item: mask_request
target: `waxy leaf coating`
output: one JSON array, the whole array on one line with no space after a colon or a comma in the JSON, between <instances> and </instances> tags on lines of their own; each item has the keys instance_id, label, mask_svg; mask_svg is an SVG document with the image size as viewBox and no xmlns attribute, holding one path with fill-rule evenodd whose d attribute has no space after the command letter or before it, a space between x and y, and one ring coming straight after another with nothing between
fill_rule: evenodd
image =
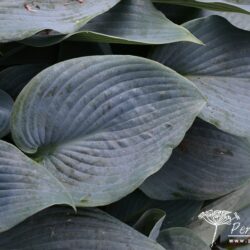
<instances>
[{"instance_id":1,"label":"waxy leaf coating","mask_svg":"<svg viewBox=\"0 0 250 250\"><path fill-rule=\"evenodd\" d=\"M9 229L35 213L49 206L56 204L65 204L72 205L72 200L69 194L60 182L59 182L44 168L30 159L14 146L6 142L0 140L0 232L5 231Z\"/></svg>"},{"instance_id":2,"label":"waxy leaf coating","mask_svg":"<svg viewBox=\"0 0 250 250\"><path fill-rule=\"evenodd\" d=\"M159 46L153 53L152 58L175 70L193 81L207 99L207 104L201 112L199 116L204 120L215 125L220 129L232 134L243 137L250 138L250 33L236 28L223 18L218 16L211 16L207 18L198 19L188 22L184 26L205 43L205 47L192 44L178 44Z\"/></svg>"},{"instance_id":3,"label":"waxy leaf coating","mask_svg":"<svg viewBox=\"0 0 250 250\"><path fill-rule=\"evenodd\" d=\"M0 5L0 41L3 42L17 41L31 36L38 32L45 30L53 30L65 34L74 32L80 28L90 20L96 16L106 11L119 2L119 0L98 0L98 2L90 0L85 0L81 3L80 1L62 0L41 0L31 1L17 0L13 1L5 0L1 0Z\"/></svg>"},{"instance_id":4,"label":"waxy leaf coating","mask_svg":"<svg viewBox=\"0 0 250 250\"><path fill-rule=\"evenodd\" d=\"M38 214L33 216L14 228L0 235L0 249L30 250L98 250L164 250L164 248L152 240L141 234L134 229L126 225L109 215L97 209L79 209L77 214L69 208L61 207L54 207L41 212Z\"/></svg>"},{"instance_id":5,"label":"waxy leaf coating","mask_svg":"<svg viewBox=\"0 0 250 250\"><path fill-rule=\"evenodd\" d=\"M59 180L66 186L72 195L77 206L93 206L109 204L121 198L134 190L149 176L159 170L168 159L174 147L178 145L183 138L185 133L206 102L193 84L175 72L160 64L150 60L131 56L94 56L74 59L59 63L43 71L31 80L21 93L15 103L12 118L12 136L20 149L28 153L34 154L33 158L42 164Z\"/></svg>"}]
</instances>

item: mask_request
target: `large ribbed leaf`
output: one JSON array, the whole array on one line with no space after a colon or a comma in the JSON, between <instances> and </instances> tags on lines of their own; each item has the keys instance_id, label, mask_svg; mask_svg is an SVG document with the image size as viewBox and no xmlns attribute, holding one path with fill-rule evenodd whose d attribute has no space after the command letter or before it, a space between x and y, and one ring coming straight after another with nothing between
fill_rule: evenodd
<instances>
[{"instance_id":1,"label":"large ribbed leaf","mask_svg":"<svg viewBox=\"0 0 250 250\"><path fill-rule=\"evenodd\" d=\"M101 42L118 43L128 43L151 44L162 44L180 41L188 41L197 43L201 42L193 36L190 32L183 27L173 23L164 16L160 11L156 10L151 1L152 0L123 0L109 11L97 17L81 28L81 30L73 34L67 36L55 35L52 34L48 36L36 36L25 41L25 43L35 46L41 46L54 44L73 35L71 39L80 41L84 40Z\"/></svg>"},{"instance_id":2,"label":"large ribbed leaf","mask_svg":"<svg viewBox=\"0 0 250 250\"><path fill-rule=\"evenodd\" d=\"M202 200L213 199L226 194L235 190L250 180L250 143L243 139L223 132L211 125L202 121L197 121L189 131L180 145L174 151L169 161L165 164L163 168L145 181L141 188L147 195L153 198L165 200L174 199L193 199Z\"/></svg>"},{"instance_id":3,"label":"large ribbed leaf","mask_svg":"<svg viewBox=\"0 0 250 250\"><path fill-rule=\"evenodd\" d=\"M164 220L162 228L177 227L185 226L190 223L191 219L197 215L203 204L203 201L184 200L166 201L153 200L148 197L142 192L140 190L136 190L136 191L117 202L112 204L105 208L107 212L128 224L133 225L139 218L142 214L151 209L156 208L163 210L166 214L166 219Z\"/></svg>"},{"instance_id":4,"label":"large ribbed leaf","mask_svg":"<svg viewBox=\"0 0 250 250\"><path fill-rule=\"evenodd\" d=\"M172 229L168 229L161 232L157 240L166 250L207 250L211 249L206 245L206 243L201 240L197 235L190 230L186 228L170 228Z\"/></svg>"},{"instance_id":5,"label":"large ribbed leaf","mask_svg":"<svg viewBox=\"0 0 250 250\"><path fill-rule=\"evenodd\" d=\"M30 81L30 79L40 72L41 70L45 68L45 65L28 64L26 65L19 65L10 67L0 72L0 89L1 89L8 93L11 97L15 98L20 92L25 85Z\"/></svg>"},{"instance_id":6,"label":"large ribbed leaf","mask_svg":"<svg viewBox=\"0 0 250 250\"><path fill-rule=\"evenodd\" d=\"M4 231L14 226L28 217L41 210L49 206L56 204L72 204L72 199L61 184L44 168L31 160L20 151L12 145L0 140L0 232Z\"/></svg>"},{"instance_id":7,"label":"large ribbed leaf","mask_svg":"<svg viewBox=\"0 0 250 250\"><path fill-rule=\"evenodd\" d=\"M122 223L116 219L97 209L79 209L77 213L67 208L54 207L42 212L30 218L21 224L10 230L0 235L0 249L31 250L98 250L163 250L165 249L154 241L149 239L132 228Z\"/></svg>"},{"instance_id":8,"label":"large ribbed leaf","mask_svg":"<svg viewBox=\"0 0 250 250\"><path fill-rule=\"evenodd\" d=\"M191 41L189 42L201 43L189 31L184 28L173 23L165 17L162 13L155 9L155 8L150 0L124 0L108 12L103 14L89 22L83 29L90 32L84 33L80 33L72 39L82 39L112 42L142 43L149 44L160 44L181 41Z\"/></svg>"},{"instance_id":9,"label":"large ribbed leaf","mask_svg":"<svg viewBox=\"0 0 250 250\"><path fill-rule=\"evenodd\" d=\"M223 18L216 16L212 16L207 18L194 20L183 25L190 30L207 45L205 46L200 46L192 44L178 44L162 46L156 49L152 57L156 60L174 69L194 82L208 100L206 107L202 111L199 117L215 125L219 128L225 131L239 136L250 137L250 33L236 28Z\"/></svg>"},{"instance_id":10,"label":"large ribbed leaf","mask_svg":"<svg viewBox=\"0 0 250 250\"><path fill-rule=\"evenodd\" d=\"M250 4L249 0L152 0L155 2L167 3L172 4L188 6L193 7L211 9L209 10L227 11L240 12L245 13L249 13L250 11Z\"/></svg>"},{"instance_id":11,"label":"large ribbed leaf","mask_svg":"<svg viewBox=\"0 0 250 250\"><path fill-rule=\"evenodd\" d=\"M19 0L12 1L6 0L1 0L0 5L0 31L1 29L0 38L0 42L6 42L20 40L33 35L41 30L50 29L65 34L73 32L77 30L93 18L109 9L121 0L99 0L98 2L94 2L91 0L84 0L82 4L80 1L44 0L29 1Z\"/></svg>"},{"instance_id":12,"label":"large ribbed leaf","mask_svg":"<svg viewBox=\"0 0 250 250\"><path fill-rule=\"evenodd\" d=\"M1 138L6 135L9 131L10 127L10 117L13 104L13 101L11 97L5 92L0 89L0 138Z\"/></svg>"},{"instance_id":13,"label":"large ribbed leaf","mask_svg":"<svg viewBox=\"0 0 250 250\"><path fill-rule=\"evenodd\" d=\"M79 206L92 206L108 204L121 198L135 189L149 176L159 170L170 155L173 148L177 146L183 138L186 131L191 125L195 117L204 105L204 100L193 84L173 71L160 64L150 60L131 56L94 56L74 59L57 64L43 71L30 81L23 90L15 103L12 118L12 134L15 141L22 150L28 153L36 153L35 159L40 162L63 183L67 186Z\"/></svg>"}]
</instances>

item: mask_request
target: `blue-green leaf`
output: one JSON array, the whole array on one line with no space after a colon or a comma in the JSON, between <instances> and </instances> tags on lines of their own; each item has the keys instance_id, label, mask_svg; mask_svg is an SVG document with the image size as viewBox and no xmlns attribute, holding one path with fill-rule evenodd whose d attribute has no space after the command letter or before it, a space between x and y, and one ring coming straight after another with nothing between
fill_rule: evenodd
<instances>
[{"instance_id":1,"label":"blue-green leaf","mask_svg":"<svg viewBox=\"0 0 250 250\"><path fill-rule=\"evenodd\" d=\"M164 165L162 169L145 181L141 188L146 194L152 198L164 200L175 199L189 199L204 200L213 199L229 193L237 189L250 180L250 170L249 166L250 158L250 143L243 139L223 132L211 125L202 121L198 120L188 132L181 144L174 151L168 162Z\"/></svg>"},{"instance_id":2,"label":"blue-green leaf","mask_svg":"<svg viewBox=\"0 0 250 250\"><path fill-rule=\"evenodd\" d=\"M180 44L166 45L156 48L152 56L152 58L172 68L194 82L203 94L208 99L207 104L199 116L203 119L215 125L220 129L239 136L250 138L250 33L236 28L223 18L216 16L209 16L211 17L191 21L183 25L187 28L206 44L204 46L200 46L193 44Z\"/></svg>"},{"instance_id":3,"label":"blue-green leaf","mask_svg":"<svg viewBox=\"0 0 250 250\"><path fill-rule=\"evenodd\" d=\"M59 63L48 68L32 79L17 98L12 115L12 135L19 148L27 153L36 154L32 157L42 164L68 188L78 206L93 206L109 204L121 198L134 190L149 176L159 170L169 157L173 148L179 144L187 130L206 102L193 84L175 72L160 64L147 59L130 56L94 56L74 59Z\"/></svg>"},{"instance_id":4,"label":"blue-green leaf","mask_svg":"<svg viewBox=\"0 0 250 250\"><path fill-rule=\"evenodd\" d=\"M7 230L37 212L49 206L56 204L67 204L72 205L72 200L69 194L58 180L49 173L46 169L34 162L26 156L14 146L3 141L0 141L0 232Z\"/></svg>"},{"instance_id":5,"label":"blue-green leaf","mask_svg":"<svg viewBox=\"0 0 250 250\"><path fill-rule=\"evenodd\" d=\"M31 250L98 250L163 250L164 248L152 240L107 214L97 209L79 209L77 213L68 208L62 207L54 207L41 212L28 219L19 225L4 233L0 234L0 249Z\"/></svg>"},{"instance_id":6,"label":"blue-green leaf","mask_svg":"<svg viewBox=\"0 0 250 250\"><path fill-rule=\"evenodd\" d=\"M121 0L99 0L98 2L94 2L91 0L85 0L81 3L80 1L74 1L68 0L64 1L60 0L43 0L29 1L17 0L13 1L5 0L1 0L0 5L0 31L1 29L0 37L1 43L20 40L31 36L40 31L48 29L57 31L63 34L71 33L76 31L93 18L109 9L119 2Z\"/></svg>"},{"instance_id":7,"label":"blue-green leaf","mask_svg":"<svg viewBox=\"0 0 250 250\"><path fill-rule=\"evenodd\" d=\"M224 11L247 13L249 13L250 11L250 4L249 0L153 0L154 2L158 2L165 3L181 5L193 7L202 8L213 10Z\"/></svg>"},{"instance_id":8,"label":"blue-green leaf","mask_svg":"<svg viewBox=\"0 0 250 250\"><path fill-rule=\"evenodd\" d=\"M71 40L82 41L88 41L133 44L162 44L180 41L187 41L197 43L201 43L198 39L193 36L188 30L181 26L175 24L169 20L159 11L155 8L150 0L123 0L109 11L95 18L85 25L77 32L65 36L58 34L44 35L35 36L24 41L27 44L35 46L45 46L54 44L70 37Z\"/></svg>"}]
</instances>

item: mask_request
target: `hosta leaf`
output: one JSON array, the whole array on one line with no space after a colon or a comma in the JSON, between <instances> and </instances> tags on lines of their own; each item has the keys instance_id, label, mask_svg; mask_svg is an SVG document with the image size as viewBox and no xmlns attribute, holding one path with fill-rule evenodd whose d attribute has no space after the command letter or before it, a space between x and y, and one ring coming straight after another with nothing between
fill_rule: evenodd
<instances>
[{"instance_id":1,"label":"hosta leaf","mask_svg":"<svg viewBox=\"0 0 250 250\"><path fill-rule=\"evenodd\" d=\"M72 199L66 191L62 184L57 181L46 169L34 162L26 156L14 146L3 141L0 141L0 232L4 231L14 226L33 214L49 206L56 204L72 204Z\"/></svg>"},{"instance_id":2,"label":"hosta leaf","mask_svg":"<svg viewBox=\"0 0 250 250\"><path fill-rule=\"evenodd\" d=\"M166 250L207 250L211 249L206 245L206 243L201 240L197 235L190 230L186 228L171 228L161 232L157 240Z\"/></svg>"},{"instance_id":3,"label":"hosta leaf","mask_svg":"<svg viewBox=\"0 0 250 250\"><path fill-rule=\"evenodd\" d=\"M194 20L183 25L187 28L206 44L206 46L199 46L192 44L176 44L157 48L152 57L154 59L172 68L194 82L208 100L206 106L202 111L200 115L201 118L215 125L219 128L229 133L249 138L250 136L250 124L249 120L250 114L250 33L236 28L223 18L216 16L212 16L207 18Z\"/></svg>"},{"instance_id":4,"label":"hosta leaf","mask_svg":"<svg viewBox=\"0 0 250 250\"><path fill-rule=\"evenodd\" d=\"M190 223L191 219L196 216L197 216L199 211L203 204L203 201L184 200L164 201L154 200L149 198L142 192L140 190L136 190L136 191L117 202L110 205L105 208L107 212L130 225L134 224L139 218L142 214L151 209L156 208L163 210L166 214L166 218L163 222L162 228L176 227L185 226Z\"/></svg>"},{"instance_id":5,"label":"hosta leaf","mask_svg":"<svg viewBox=\"0 0 250 250\"><path fill-rule=\"evenodd\" d=\"M240 12L245 13L249 13L250 11L250 4L249 0L152 0L155 2L167 3L172 4L188 6L193 7L211 9L209 10L227 11Z\"/></svg>"},{"instance_id":6,"label":"hosta leaf","mask_svg":"<svg viewBox=\"0 0 250 250\"><path fill-rule=\"evenodd\" d=\"M122 223L116 219L97 209L79 209L77 213L69 209L62 207L55 207L46 210L30 218L16 227L0 235L0 248L3 249L28 250L40 250L38 249L55 250L63 249L66 250L97 250L107 250L163 250L165 249L154 241L149 239L132 228Z\"/></svg>"},{"instance_id":7,"label":"hosta leaf","mask_svg":"<svg viewBox=\"0 0 250 250\"><path fill-rule=\"evenodd\" d=\"M0 138L1 138L6 135L9 131L10 127L10 117L13 104L13 101L9 95L0 89Z\"/></svg>"},{"instance_id":8,"label":"hosta leaf","mask_svg":"<svg viewBox=\"0 0 250 250\"><path fill-rule=\"evenodd\" d=\"M154 208L154 209L147 210L139 219L134 225L134 228L138 231L146 235L147 236L151 239L156 240L159 235L162 224L166 216L166 214L163 210Z\"/></svg>"},{"instance_id":9,"label":"hosta leaf","mask_svg":"<svg viewBox=\"0 0 250 250\"><path fill-rule=\"evenodd\" d=\"M31 1L17 0L13 1L5 0L0 1L0 31L1 29L0 38L0 42L7 42L24 39L25 38L33 35L38 32L46 29L50 29L65 34L76 31L94 17L106 11L119 2L119 0L99 0L98 3L91 0L86 0L82 3L79 1L64 1L58 0L54 1L50 0L43 1L41 0Z\"/></svg>"},{"instance_id":10,"label":"hosta leaf","mask_svg":"<svg viewBox=\"0 0 250 250\"><path fill-rule=\"evenodd\" d=\"M86 25L82 29L90 32L84 33L80 33L72 38L75 39L83 39L99 41L115 42L119 43L122 42L131 43L160 44L181 41L188 41L197 43L201 43L189 31L184 28L173 23L164 16L160 11L156 10L151 1L152 0L123 0L108 12L95 18Z\"/></svg>"},{"instance_id":11,"label":"hosta leaf","mask_svg":"<svg viewBox=\"0 0 250 250\"><path fill-rule=\"evenodd\" d=\"M145 181L141 188L146 194L152 198L164 200L175 199L191 199L204 200L213 199L224 195L237 189L250 180L250 169L249 165L250 159L250 143L243 139L223 132L211 125L202 121L198 120L188 132L181 144L174 151L169 161L165 164L163 168Z\"/></svg>"},{"instance_id":12,"label":"hosta leaf","mask_svg":"<svg viewBox=\"0 0 250 250\"><path fill-rule=\"evenodd\" d=\"M250 16L249 14L237 13L226 12L208 11L203 11L203 15L205 16L212 15L217 15L221 16L225 18L235 26L241 29L245 30L250 31Z\"/></svg>"},{"instance_id":13,"label":"hosta leaf","mask_svg":"<svg viewBox=\"0 0 250 250\"><path fill-rule=\"evenodd\" d=\"M26 65L19 65L10 67L0 72L0 89L1 89L8 93L11 97L16 98L17 96L23 88L30 80L33 77L37 74L43 69L45 68L45 65L28 64Z\"/></svg>"},{"instance_id":14,"label":"hosta leaf","mask_svg":"<svg viewBox=\"0 0 250 250\"><path fill-rule=\"evenodd\" d=\"M109 11L95 18L84 26L80 30L73 34L66 36L52 34L48 36L36 36L25 41L25 43L35 46L39 46L50 45L72 36L71 39L79 41L85 40L90 41L114 43L128 43L151 44L162 44L180 41L188 41L198 43L202 43L197 39L187 30L181 26L176 25L165 17L160 11L156 10L151 1L152 0L123 0Z\"/></svg>"},{"instance_id":15,"label":"hosta leaf","mask_svg":"<svg viewBox=\"0 0 250 250\"><path fill-rule=\"evenodd\" d=\"M80 206L90 206L105 205L121 198L134 190L149 176L160 169L171 153L173 148L179 144L187 130L191 125L195 117L204 105L204 100L193 84L173 71L160 64L150 60L131 56L93 56L73 59L51 66L33 78L20 94L14 106L12 121L12 134L15 141L22 150L28 153L36 153L35 159L40 162L68 188L74 197L75 202Z\"/></svg>"}]
</instances>

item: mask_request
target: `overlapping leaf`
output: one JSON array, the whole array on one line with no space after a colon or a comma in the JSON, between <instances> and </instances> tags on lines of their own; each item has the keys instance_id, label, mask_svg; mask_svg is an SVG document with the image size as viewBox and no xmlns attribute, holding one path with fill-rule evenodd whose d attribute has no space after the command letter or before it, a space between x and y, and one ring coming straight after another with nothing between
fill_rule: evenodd
<instances>
[{"instance_id":1,"label":"overlapping leaf","mask_svg":"<svg viewBox=\"0 0 250 250\"><path fill-rule=\"evenodd\" d=\"M13 101L9 95L0 89L0 138L1 138L6 135L9 131L10 127L10 117L13 104Z\"/></svg>"},{"instance_id":2,"label":"overlapping leaf","mask_svg":"<svg viewBox=\"0 0 250 250\"><path fill-rule=\"evenodd\" d=\"M155 2L167 3L172 4L188 6L192 7L203 8L214 10L223 11L231 11L236 12L249 13L250 11L250 4L249 0L152 0Z\"/></svg>"},{"instance_id":3,"label":"overlapping leaf","mask_svg":"<svg viewBox=\"0 0 250 250\"><path fill-rule=\"evenodd\" d=\"M66 1L56 0L41 0L31 1L17 0L13 1L5 0L0 1L0 31L1 29L0 38L0 42L7 42L19 40L29 37L42 30L49 29L65 34L74 32L80 28L90 20L98 15L103 13L119 2L119 0L99 0L98 2L94 2L91 0L85 0L84 2L67 0Z\"/></svg>"},{"instance_id":4,"label":"overlapping leaf","mask_svg":"<svg viewBox=\"0 0 250 250\"><path fill-rule=\"evenodd\" d=\"M105 205L121 198L135 189L149 176L159 170L170 155L173 148L179 144L188 128L205 103L199 92L192 83L166 67L153 61L133 56L95 56L74 59L54 65L37 75L23 90L15 103L12 118L12 134L15 141L22 150L28 153L35 153L34 158L42 164L69 189L77 205L82 206L88 206Z\"/></svg>"},{"instance_id":5,"label":"overlapping leaf","mask_svg":"<svg viewBox=\"0 0 250 250\"><path fill-rule=\"evenodd\" d=\"M171 227L181 227L185 226L190 223L193 217L197 216L199 211L203 205L203 201L185 200L180 200L170 201L172 200L164 201L154 200L147 197L144 193L137 189L136 191L117 202L112 204L104 209L113 216L131 225L135 223L143 213L154 208L158 208L166 212L166 217L163 223L162 227L163 229Z\"/></svg>"},{"instance_id":6,"label":"overlapping leaf","mask_svg":"<svg viewBox=\"0 0 250 250\"><path fill-rule=\"evenodd\" d=\"M140 188L149 196L156 199L168 200L171 199L191 199L204 200L213 199L234 191L250 180L250 169L249 165L250 159L250 143L243 139L223 132L209 124L198 120L193 126L177 149L173 153L169 160L160 171L147 179Z\"/></svg>"},{"instance_id":7,"label":"overlapping leaf","mask_svg":"<svg viewBox=\"0 0 250 250\"><path fill-rule=\"evenodd\" d=\"M180 41L188 41L198 43L202 43L197 39L187 30L184 27L176 25L166 18L160 11L156 10L150 0L123 0L109 11L95 18L88 23L75 33L64 36L58 34L54 34L43 36L35 36L25 41L25 43L35 46L41 46L50 45L61 41L69 37L73 40L81 41L83 40L100 42L119 43L154 44L162 44Z\"/></svg>"},{"instance_id":8,"label":"overlapping leaf","mask_svg":"<svg viewBox=\"0 0 250 250\"><path fill-rule=\"evenodd\" d=\"M221 16L225 18L235 26L241 29L245 30L250 31L250 16L249 14L237 13L226 12L210 11L203 11L203 15L205 16L212 15L217 15Z\"/></svg>"},{"instance_id":9,"label":"overlapping leaf","mask_svg":"<svg viewBox=\"0 0 250 250\"><path fill-rule=\"evenodd\" d=\"M180 44L168 45L157 48L152 57L156 60L174 69L194 82L208 100L206 107L202 111L199 117L215 125L219 128L227 132L240 136L250 138L250 41L250 33L236 28L229 23L223 17L213 16L207 18L194 20L189 22L184 25L207 45L205 46L200 46L192 44Z\"/></svg>"},{"instance_id":10,"label":"overlapping leaf","mask_svg":"<svg viewBox=\"0 0 250 250\"><path fill-rule=\"evenodd\" d=\"M211 249L206 245L206 243L201 240L197 235L190 230L185 228L170 228L172 229L168 229L161 232L157 240L166 250L207 250Z\"/></svg>"},{"instance_id":11,"label":"overlapping leaf","mask_svg":"<svg viewBox=\"0 0 250 250\"><path fill-rule=\"evenodd\" d=\"M71 198L65 189L46 169L34 162L12 145L0 140L0 232L7 230L33 214L49 206L56 204L72 204L72 200Z\"/></svg>"},{"instance_id":12,"label":"overlapping leaf","mask_svg":"<svg viewBox=\"0 0 250 250\"><path fill-rule=\"evenodd\" d=\"M40 249L53 250L57 250L61 249L68 250L80 250L84 249L89 250L107 250L163 250L165 249L154 241L149 239L145 236L114 218L97 209L79 209L77 214L70 209L60 207L56 207L45 210L34 216L12 229L0 235L0 248L3 249L28 250L36 250Z\"/></svg>"},{"instance_id":13,"label":"overlapping leaf","mask_svg":"<svg viewBox=\"0 0 250 250\"><path fill-rule=\"evenodd\" d=\"M10 67L0 72L0 89L1 89L8 93L11 97L16 98L17 96L23 88L30 80L33 77L37 74L43 69L45 68L45 65L28 64L26 65L18 65Z\"/></svg>"}]
</instances>

